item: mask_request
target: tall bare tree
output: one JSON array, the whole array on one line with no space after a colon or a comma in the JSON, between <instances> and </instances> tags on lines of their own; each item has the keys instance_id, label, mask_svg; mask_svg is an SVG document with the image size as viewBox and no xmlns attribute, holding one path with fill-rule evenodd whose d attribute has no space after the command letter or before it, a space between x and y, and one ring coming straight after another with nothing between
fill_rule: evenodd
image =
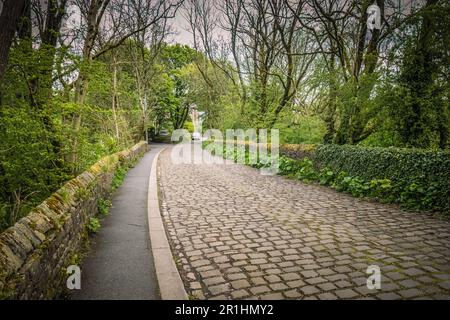
<instances>
[{"instance_id":1,"label":"tall bare tree","mask_svg":"<svg viewBox=\"0 0 450 320\"><path fill-rule=\"evenodd\" d=\"M241 102L241 113L245 112L245 105L249 97L258 104L258 120L261 125L272 127L277 120L280 113L288 106L298 99L298 94L302 81L305 77L316 54L309 30L302 28L295 14L299 15L304 9L305 1L297 1L293 13L284 1L274 0L254 0L194 1L187 1L187 17L194 40L194 47L204 53L210 63L226 74L233 84L237 87ZM215 82L205 76L205 81L213 86Z\"/></svg>"}]
</instances>

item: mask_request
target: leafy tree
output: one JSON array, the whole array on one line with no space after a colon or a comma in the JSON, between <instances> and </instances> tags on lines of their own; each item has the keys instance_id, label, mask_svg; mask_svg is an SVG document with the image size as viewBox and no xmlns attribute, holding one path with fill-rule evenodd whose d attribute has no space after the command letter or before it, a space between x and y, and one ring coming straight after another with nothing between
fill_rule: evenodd
<instances>
[{"instance_id":1,"label":"leafy tree","mask_svg":"<svg viewBox=\"0 0 450 320\"><path fill-rule=\"evenodd\" d=\"M406 30L409 34L406 39L403 48L400 65L400 71L396 77L394 86L389 95L390 101L389 106L395 125L395 130L398 135L403 146L424 148L433 147L447 148L448 144L450 123L449 95L450 91L449 80L449 70L448 42L450 38L450 5L445 1L429 0L424 8L416 18L410 24Z\"/></svg>"},{"instance_id":2,"label":"leafy tree","mask_svg":"<svg viewBox=\"0 0 450 320\"><path fill-rule=\"evenodd\" d=\"M170 118L172 123L173 129L178 129L182 128L188 116L190 106L189 102L186 98L188 91L187 83L182 79L182 68L191 63L198 57L198 53L191 48L185 45L176 44L174 45L165 45L161 52L161 62L165 71L171 79L173 86L174 98L169 100L174 103L172 103L169 108Z\"/></svg>"}]
</instances>

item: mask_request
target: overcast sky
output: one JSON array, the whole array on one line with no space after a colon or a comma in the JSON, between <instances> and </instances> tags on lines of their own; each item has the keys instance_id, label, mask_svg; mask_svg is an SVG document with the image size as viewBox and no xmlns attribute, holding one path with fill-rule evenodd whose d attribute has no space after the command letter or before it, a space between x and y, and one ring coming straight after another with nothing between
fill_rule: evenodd
<instances>
[{"instance_id":1,"label":"overcast sky","mask_svg":"<svg viewBox=\"0 0 450 320\"><path fill-rule=\"evenodd\" d=\"M175 18L171 20L171 23L176 34L172 36L172 41L174 42L188 45L193 46L193 41L192 34L188 31L188 24L184 17L183 18L182 11L182 7L181 9L177 11Z\"/></svg>"}]
</instances>

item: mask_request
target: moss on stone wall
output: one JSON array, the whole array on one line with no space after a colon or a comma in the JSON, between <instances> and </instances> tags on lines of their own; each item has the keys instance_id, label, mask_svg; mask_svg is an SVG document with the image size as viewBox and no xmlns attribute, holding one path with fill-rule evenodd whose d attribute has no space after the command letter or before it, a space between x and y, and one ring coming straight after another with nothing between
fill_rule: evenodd
<instances>
[{"instance_id":1,"label":"moss on stone wall","mask_svg":"<svg viewBox=\"0 0 450 320\"><path fill-rule=\"evenodd\" d=\"M146 151L148 147L146 142L140 142L131 148L101 159L87 170L67 183L14 225L0 234L0 299L49 299L58 295L63 290L62 286L65 282L65 273L61 272L70 262L80 249L89 219L97 213L98 201L107 197L111 192L111 184L114 173L119 164L127 164L135 160Z\"/></svg>"}]
</instances>

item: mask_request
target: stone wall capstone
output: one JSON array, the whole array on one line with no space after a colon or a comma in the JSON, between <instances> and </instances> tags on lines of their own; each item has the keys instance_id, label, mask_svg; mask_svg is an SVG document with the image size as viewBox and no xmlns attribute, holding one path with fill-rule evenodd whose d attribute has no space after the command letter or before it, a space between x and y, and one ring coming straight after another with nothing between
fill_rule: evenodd
<instances>
[{"instance_id":1,"label":"stone wall capstone","mask_svg":"<svg viewBox=\"0 0 450 320\"><path fill-rule=\"evenodd\" d=\"M148 149L148 144L142 141L131 148L103 158L96 163L87 170L68 182L15 224L0 234L0 299L50 299L56 297L64 290L66 278L65 269L80 249L87 234L86 229L90 219L98 213L98 200L109 197L112 190L112 180L117 166L121 163L125 164L138 157Z\"/></svg>"}]
</instances>

